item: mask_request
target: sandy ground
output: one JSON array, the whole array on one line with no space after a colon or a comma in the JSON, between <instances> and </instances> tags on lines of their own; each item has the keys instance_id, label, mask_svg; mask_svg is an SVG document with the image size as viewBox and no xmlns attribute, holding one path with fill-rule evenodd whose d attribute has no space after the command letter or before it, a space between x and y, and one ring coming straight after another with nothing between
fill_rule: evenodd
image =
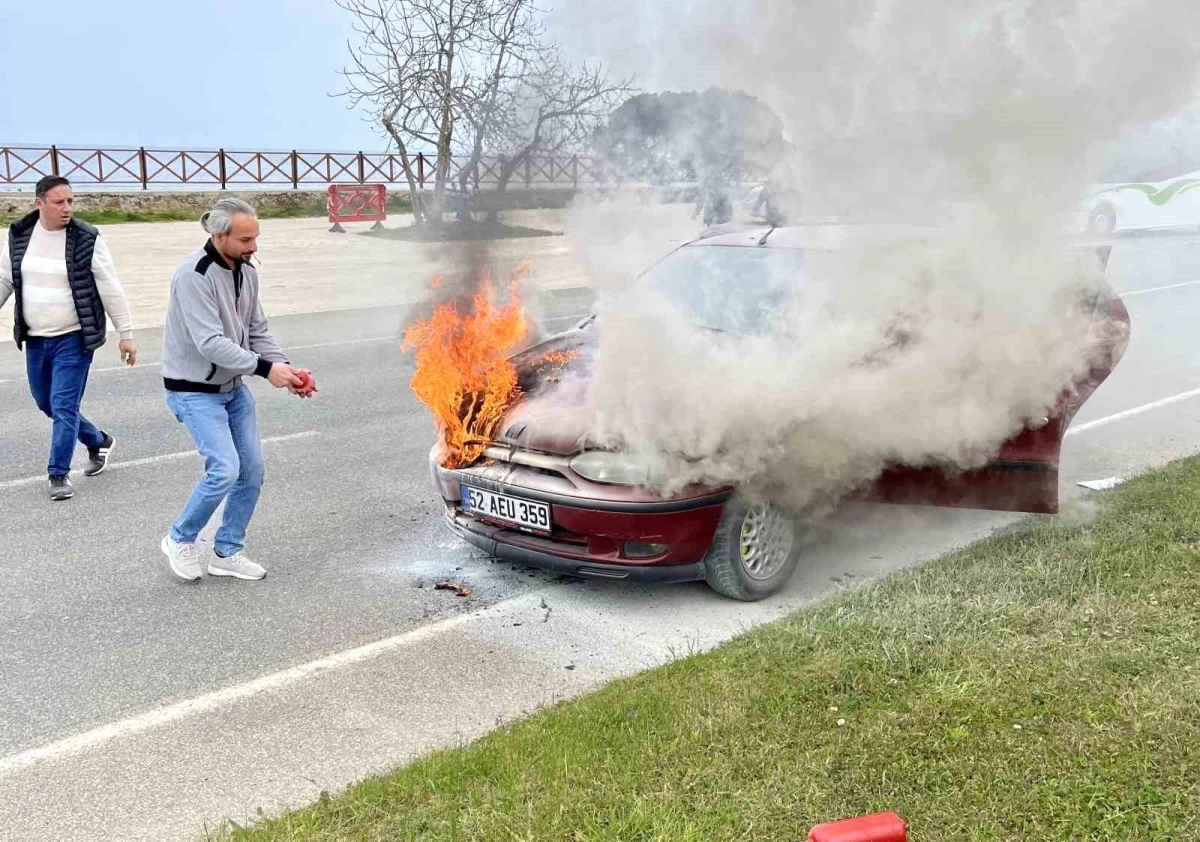
<instances>
[{"instance_id":1,"label":"sandy ground","mask_svg":"<svg viewBox=\"0 0 1200 842\"><path fill-rule=\"evenodd\" d=\"M455 270L484 256L496 277L505 278L516 266L529 265L531 285L543 289L596 286L615 276L610 266L591 264L590 248L605 232L603 216L548 210L512 212L504 216L505 223L553 231L561 235L464 244L422 244L362 235L370 227L368 223L345 224L346 233L331 233L327 221L318 218L263 220L259 254L262 299L268 316L410 304L426 297L431 279L440 273ZM110 224L102 228L130 302L137 328L154 328L164 323L171 274L189 252L202 246L205 236L196 222ZM630 259L625 272L637 270L675 245L695 235L698 223L690 219L690 206L649 206L635 210L646 218L624 229L638 232L636 247L621 250ZM0 341L10 341L14 309L11 304L0 309ZM389 217L386 228L410 226L411 216ZM628 207L620 213L628 223Z\"/></svg>"}]
</instances>

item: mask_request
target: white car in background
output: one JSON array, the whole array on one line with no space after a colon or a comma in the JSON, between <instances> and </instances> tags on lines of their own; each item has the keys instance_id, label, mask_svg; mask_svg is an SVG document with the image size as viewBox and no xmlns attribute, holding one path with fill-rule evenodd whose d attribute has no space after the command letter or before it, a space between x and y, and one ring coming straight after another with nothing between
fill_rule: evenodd
<instances>
[{"instance_id":1,"label":"white car in background","mask_svg":"<svg viewBox=\"0 0 1200 842\"><path fill-rule=\"evenodd\" d=\"M1128 182L1101 184L1096 186L1083 211L1085 229L1088 234L1105 235L1126 231L1200 227L1200 169L1168 180L1149 182Z\"/></svg>"}]
</instances>

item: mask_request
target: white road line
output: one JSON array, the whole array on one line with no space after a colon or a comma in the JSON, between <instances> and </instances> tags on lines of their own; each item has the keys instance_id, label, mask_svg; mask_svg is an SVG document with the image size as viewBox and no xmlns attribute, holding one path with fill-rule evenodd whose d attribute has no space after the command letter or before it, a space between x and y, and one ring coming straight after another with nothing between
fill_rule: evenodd
<instances>
[{"instance_id":1,"label":"white road line","mask_svg":"<svg viewBox=\"0 0 1200 842\"><path fill-rule=\"evenodd\" d=\"M155 709L35 748L0 758L0 779L43 762L52 761L87 751L117 739L134 735L228 704L291 685L310 677L342 667L366 661L453 628L483 614L492 614L507 610L530 595L526 594L493 605L476 614L461 614L405 633L340 652L243 683ZM1199 388L1071 428L1066 435L1076 434L1154 409L1199 396ZM189 456L194 452L173 454L113 465L127 467ZM262 440L275 442L316 435L317 430ZM0 484L0 488L27 482L18 481ZM43 481L40 476L32 481Z\"/></svg>"},{"instance_id":2,"label":"white road line","mask_svg":"<svg viewBox=\"0 0 1200 842\"><path fill-rule=\"evenodd\" d=\"M1075 435L1093 429L1104 426L1150 411L1200 396L1200 389L1195 389L1120 412L1086 423L1070 427L1065 434L1065 436Z\"/></svg>"},{"instance_id":3,"label":"white road line","mask_svg":"<svg viewBox=\"0 0 1200 842\"><path fill-rule=\"evenodd\" d=\"M528 593L492 605L480 612L459 614L429 625L263 676L245 683L225 688L155 709L32 749L0 758L0 778L45 761L51 761L92 749L114 740L133 735L211 710L218 707L291 685L310 677L342 667L365 661L418 642L482 616L500 613L511 609L518 601L531 599Z\"/></svg>"},{"instance_id":4,"label":"white road line","mask_svg":"<svg viewBox=\"0 0 1200 842\"><path fill-rule=\"evenodd\" d=\"M294 350L303 350L319 348L351 345L387 341L400 341L398 337L392 336L383 336L328 342L286 346L283 351ZM160 361L152 363L143 363L132 366L127 365L97 368L90 369L92 374L162 366ZM0 380L0 383L13 382Z\"/></svg>"},{"instance_id":5,"label":"white road line","mask_svg":"<svg viewBox=\"0 0 1200 842\"><path fill-rule=\"evenodd\" d=\"M1132 291L1119 293L1122 298L1131 296L1147 294L1162 291L1191 286L1200 285L1200 281L1186 282Z\"/></svg>"},{"instance_id":6,"label":"white road line","mask_svg":"<svg viewBox=\"0 0 1200 842\"><path fill-rule=\"evenodd\" d=\"M387 341L394 341L398 343L401 341L399 336L381 336L367 338L301 345L289 345L284 348L285 352L292 349L301 350L317 348L360 344Z\"/></svg>"},{"instance_id":7,"label":"white road line","mask_svg":"<svg viewBox=\"0 0 1200 842\"><path fill-rule=\"evenodd\" d=\"M142 363L132 366L124 365L108 367L94 368L90 369L90 374L118 371L134 370L136 369L158 367L162 363L156 362L154 363Z\"/></svg>"},{"instance_id":8,"label":"white road line","mask_svg":"<svg viewBox=\"0 0 1200 842\"><path fill-rule=\"evenodd\" d=\"M188 458L197 456L197 450L165 454L122 462L115 462L108 466L109 471L125 468L131 468ZM321 435L320 431L312 430L261 439L263 444L276 443ZM45 475L38 476L0 482L0 490L47 482Z\"/></svg>"}]
</instances>

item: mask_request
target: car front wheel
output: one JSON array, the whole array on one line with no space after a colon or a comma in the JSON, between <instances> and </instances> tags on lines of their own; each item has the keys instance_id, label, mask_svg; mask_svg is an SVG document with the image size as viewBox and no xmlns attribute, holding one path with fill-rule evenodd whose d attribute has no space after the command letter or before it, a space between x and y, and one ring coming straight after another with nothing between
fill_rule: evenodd
<instances>
[{"instance_id":1,"label":"car front wheel","mask_svg":"<svg viewBox=\"0 0 1200 842\"><path fill-rule=\"evenodd\" d=\"M800 543L795 520L771 503L752 503L736 498L727 505L717 529L712 545L704 561L706 580L711 588L724 596L743 601L761 600L777 592L788 582L798 566Z\"/></svg>"}]
</instances>

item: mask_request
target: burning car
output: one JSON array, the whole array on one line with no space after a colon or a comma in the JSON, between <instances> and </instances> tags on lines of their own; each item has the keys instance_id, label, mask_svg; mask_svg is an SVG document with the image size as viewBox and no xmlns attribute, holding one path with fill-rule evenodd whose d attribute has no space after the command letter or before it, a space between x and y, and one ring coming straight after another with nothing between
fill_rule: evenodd
<instances>
[{"instance_id":1,"label":"burning car","mask_svg":"<svg viewBox=\"0 0 1200 842\"><path fill-rule=\"evenodd\" d=\"M477 339L419 367L414 389L439 417L443 435L430 454L431 478L453 532L489 555L578 577L667 583L704 580L718 593L740 600L759 600L783 588L799 563L799 522L780 506L743 496L737 487L693 487L665 496L650 486L644 466L627 453L599 448L590 438L590 419L584 395L600 337L594 317L519 353L479 367L477 345L483 340L513 342L518 311L499 312L482 293L466 326L452 310L441 311L445 322ZM1101 281L1090 294L1090 318L1110 328L1089 372L1064 388L1052 414L1035 420L1004 442L988 465L967 471L891 466L854 496L858 500L1046 513L1058 510L1058 460L1063 436L1075 412L1122 358L1128 333L1128 314L1118 296ZM780 275L799 277L813 234L797 227L717 233L682 246L645 272L640 283L675 285L684 297L701 284L701 263L713 283L753 274L763 264L785 270ZM742 324L771 309L779 290L752 283L738 283L743 313L721 312ZM409 344L429 350L437 317L406 338ZM474 366L476 381L447 387L448 379Z\"/></svg>"}]
</instances>

